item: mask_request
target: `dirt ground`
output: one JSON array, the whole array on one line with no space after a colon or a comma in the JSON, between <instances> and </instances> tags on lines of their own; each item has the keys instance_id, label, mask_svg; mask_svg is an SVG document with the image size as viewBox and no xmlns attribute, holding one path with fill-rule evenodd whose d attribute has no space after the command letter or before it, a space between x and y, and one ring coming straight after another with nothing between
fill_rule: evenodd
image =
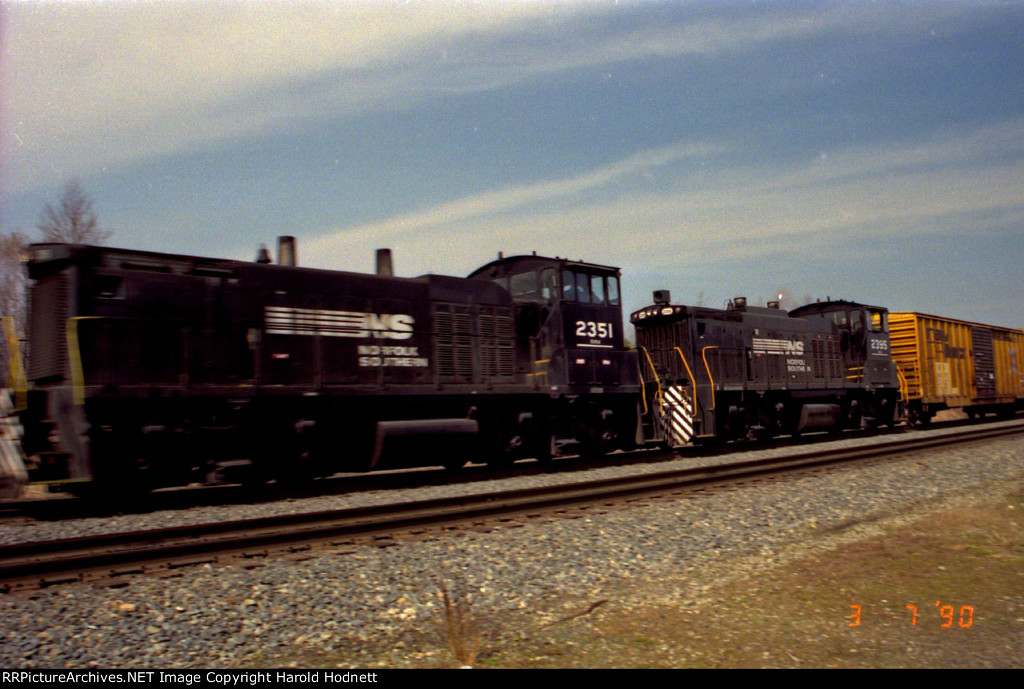
<instances>
[{"instance_id":1,"label":"dirt ground","mask_svg":"<svg viewBox=\"0 0 1024 689\"><path fill-rule=\"evenodd\" d=\"M505 647L482 649L477 663L485 667L740 668L785 667L870 668L1024 668L1024 482L998 496L936 512L901 525L866 525L877 534L851 540L842 527L820 537L847 536L841 545L777 565L740 561L720 583L695 589L682 582L645 582L621 593L601 596L608 601L581 617L550 626ZM587 601L582 599L576 605L582 612Z\"/></svg>"},{"instance_id":2,"label":"dirt ground","mask_svg":"<svg viewBox=\"0 0 1024 689\"><path fill-rule=\"evenodd\" d=\"M1024 668L1024 480L961 497L955 502L868 521L834 526L780 552L742 558L720 556L686 566L679 574L624 581L616 585L549 602L543 610L529 609L514 617L491 617L457 600L434 623L382 643L375 649L359 643L348 652L304 652L260 657L259 664L281 667L501 668Z\"/></svg>"}]
</instances>

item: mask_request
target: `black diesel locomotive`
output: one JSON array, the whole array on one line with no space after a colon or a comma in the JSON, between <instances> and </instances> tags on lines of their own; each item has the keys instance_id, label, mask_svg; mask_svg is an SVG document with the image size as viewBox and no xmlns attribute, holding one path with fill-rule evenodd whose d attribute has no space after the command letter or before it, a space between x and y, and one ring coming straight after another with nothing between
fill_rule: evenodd
<instances>
[{"instance_id":1,"label":"black diesel locomotive","mask_svg":"<svg viewBox=\"0 0 1024 689\"><path fill-rule=\"evenodd\" d=\"M624 348L618 268L535 255L500 258L464 278L429 275L405 279L391 275L389 254L378 254L378 274L360 274L295 267L293 243L285 241L278 265L265 257L254 263L79 245L40 244L30 247L29 408L22 413L31 481L112 486L125 490L240 478L285 481L394 466L398 463L462 465L470 455L498 463L529 456L544 458L568 443L584 453L634 448L638 438L639 365L635 353Z\"/></svg>"},{"instance_id":2,"label":"black diesel locomotive","mask_svg":"<svg viewBox=\"0 0 1024 689\"><path fill-rule=\"evenodd\" d=\"M810 304L786 313L773 302L767 308L748 306L743 298L734 299L725 310L671 304L668 290L654 292L654 304L632 314L642 366L643 403L646 437L668 445L784 434L798 435L809 429L829 430L894 423L901 392L897 369L890 355L887 310L841 300Z\"/></svg>"}]
</instances>

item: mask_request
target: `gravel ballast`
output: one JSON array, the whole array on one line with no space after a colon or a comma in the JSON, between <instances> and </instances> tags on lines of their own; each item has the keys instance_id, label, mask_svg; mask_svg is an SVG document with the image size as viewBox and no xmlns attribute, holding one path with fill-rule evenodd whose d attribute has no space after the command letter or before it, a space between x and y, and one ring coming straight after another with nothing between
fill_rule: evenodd
<instances>
[{"instance_id":1,"label":"gravel ballast","mask_svg":"<svg viewBox=\"0 0 1024 689\"><path fill-rule=\"evenodd\" d=\"M794 546L829 547L824 532L852 538L850 525L921 512L1024 479L1024 443L1015 437L924 453L894 461L671 499L660 499L609 511L587 510L574 519L560 518L484 532L458 532L430 541L413 541L386 548L355 545L343 551L315 551L302 558L270 558L254 567L207 565L185 569L172 579L135 577L126 588L101 588L88 585L66 585L31 596L0 596L0 618L3 622L0 665L12 668L160 667L171 668L264 666L309 651L321 658L338 657L340 666L401 666L448 662L439 630L439 586L444 585L478 617L494 620L490 634L511 633L517 619L544 625L567 615L564 601L600 601L636 581L658 580L677 597L698 596L714 579L738 575L729 568L772 565ZM254 512L316 510L481 490L478 485L464 484L398 491L357 493L270 505L218 507L17 527L2 536L7 543L215 519L237 519ZM502 479L487 485L494 488L573 480L574 476L559 474ZM676 463L593 469L586 477L602 478L623 472L664 470ZM744 454L743 459L793 452L791 447ZM860 444L889 440L857 438L828 444ZM725 455L714 462L737 461Z\"/></svg>"}]
</instances>

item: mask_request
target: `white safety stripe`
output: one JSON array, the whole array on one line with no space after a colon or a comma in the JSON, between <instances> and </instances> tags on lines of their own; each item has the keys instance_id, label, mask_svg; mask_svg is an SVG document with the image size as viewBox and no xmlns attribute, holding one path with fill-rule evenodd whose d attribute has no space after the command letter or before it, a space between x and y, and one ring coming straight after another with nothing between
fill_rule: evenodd
<instances>
[{"instance_id":1,"label":"white safety stripe","mask_svg":"<svg viewBox=\"0 0 1024 689\"><path fill-rule=\"evenodd\" d=\"M664 415L663 422L665 435L672 445L683 445L689 442L694 435L693 426L693 407L686 395L687 388L683 386L669 386L664 393Z\"/></svg>"}]
</instances>

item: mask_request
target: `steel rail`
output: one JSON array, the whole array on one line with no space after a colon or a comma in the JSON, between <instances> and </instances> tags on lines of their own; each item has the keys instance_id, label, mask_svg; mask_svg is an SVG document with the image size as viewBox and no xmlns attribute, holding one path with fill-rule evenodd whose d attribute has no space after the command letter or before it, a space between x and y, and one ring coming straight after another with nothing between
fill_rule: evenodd
<instances>
[{"instance_id":1,"label":"steel rail","mask_svg":"<svg viewBox=\"0 0 1024 689\"><path fill-rule=\"evenodd\" d=\"M53 584L112 578L218 561L225 557L267 556L271 551L305 550L313 543L351 543L356 539L412 531L548 510L573 504L615 501L631 496L670 491L823 467L840 463L889 456L1024 433L1024 423L939 436L926 436L852 448L830 449L787 456L673 470L554 486L528 488L393 504L314 512L49 541L32 542L0 547L0 593L44 588Z\"/></svg>"}]
</instances>

